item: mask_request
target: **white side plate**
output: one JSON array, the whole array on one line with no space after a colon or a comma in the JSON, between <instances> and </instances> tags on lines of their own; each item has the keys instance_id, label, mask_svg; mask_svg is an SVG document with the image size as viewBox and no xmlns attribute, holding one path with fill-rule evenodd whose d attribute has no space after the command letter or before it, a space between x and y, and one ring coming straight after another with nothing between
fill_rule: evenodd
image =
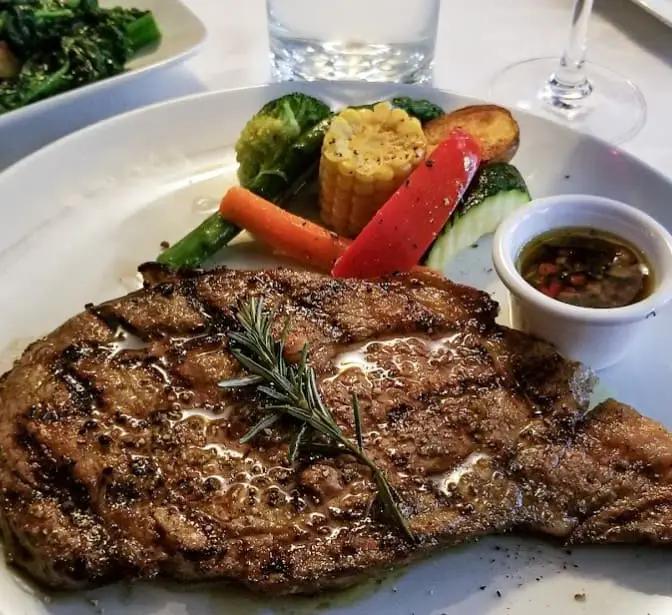
<instances>
[{"instance_id":1,"label":"white side plate","mask_svg":"<svg viewBox=\"0 0 672 615\"><path fill-rule=\"evenodd\" d=\"M146 51L129 62L127 71L116 76L69 91L4 114L0 115L0 130L20 119L44 112L76 97L83 97L90 92L99 91L127 83L141 75L150 73L183 61L196 51L205 39L206 33L205 26L189 9L178 0L101 0L101 6L107 7L120 6L130 8L134 7L153 11L162 32L162 40L156 48Z\"/></svg>"},{"instance_id":2,"label":"white side plate","mask_svg":"<svg viewBox=\"0 0 672 615\"><path fill-rule=\"evenodd\" d=\"M637 4L646 10L665 24L672 27L672 0L632 0Z\"/></svg>"},{"instance_id":3,"label":"white side plate","mask_svg":"<svg viewBox=\"0 0 672 615\"><path fill-rule=\"evenodd\" d=\"M367 102L399 93L432 99L447 108L475 104L473 100L426 88L338 84L287 84L201 95L150 107L100 123L37 152L0 175L0 344L4 369L33 337L47 332L88 303L123 294L138 284L134 274L137 263L156 257L161 240L176 240L215 207L225 188L234 181L235 168L232 145L245 121L266 101L298 86L337 105ZM601 615L669 615L672 611L671 551L638 547L587 547L568 551L540 539L492 538L464 548L453 549L353 591L313 599L267 600L219 586L189 586L172 583L128 585L50 597L26 589L25 584L0 562L0 615L224 615L279 613L342 615L441 615ZM662 176L621 151L537 117L519 113L523 142L515 160L535 196L579 192L599 194L632 203L672 228L672 185ZM672 318L669 311L654 318L623 364L604 373L603 389L672 427L669 396L672 379ZM488 238L475 249L466 249L446 271L454 278L488 290L502 302L502 321L507 322L506 296L492 269ZM226 250L220 259L230 265L253 267L274 262L247 243Z\"/></svg>"}]
</instances>

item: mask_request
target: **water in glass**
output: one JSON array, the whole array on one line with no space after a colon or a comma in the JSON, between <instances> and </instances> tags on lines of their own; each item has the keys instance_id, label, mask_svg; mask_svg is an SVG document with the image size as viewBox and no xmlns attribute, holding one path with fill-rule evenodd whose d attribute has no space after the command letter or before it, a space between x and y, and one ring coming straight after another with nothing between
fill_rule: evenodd
<instances>
[{"instance_id":1,"label":"water in glass","mask_svg":"<svg viewBox=\"0 0 672 615\"><path fill-rule=\"evenodd\" d=\"M267 0L272 69L277 80L293 80L340 79L413 83L423 83L431 80L440 0L331 0L327 3L316 0Z\"/></svg>"}]
</instances>

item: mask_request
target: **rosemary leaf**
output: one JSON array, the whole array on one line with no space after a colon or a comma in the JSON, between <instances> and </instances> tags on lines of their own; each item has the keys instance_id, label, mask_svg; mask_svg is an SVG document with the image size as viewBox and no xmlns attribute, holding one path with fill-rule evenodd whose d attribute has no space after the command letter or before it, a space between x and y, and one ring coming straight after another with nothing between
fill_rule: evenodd
<instances>
[{"instance_id":1,"label":"rosemary leaf","mask_svg":"<svg viewBox=\"0 0 672 615\"><path fill-rule=\"evenodd\" d=\"M269 405L265 406L265 409L270 411L288 414L293 417L301 421L309 422L311 426L315 427L314 423L315 421L313 416L308 412L300 408L294 406L283 404L279 404L275 405ZM318 431L320 428L320 423L316 423Z\"/></svg>"},{"instance_id":2,"label":"rosemary leaf","mask_svg":"<svg viewBox=\"0 0 672 615\"><path fill-rule=\"evenodd\" d=\"M349 451L342 447L332 444L326 444L319 442L310 442L305 445L305 449L309 452L318 453L331 456L335 456L349 453Z\"/></svg>"},{"instance_id":3,"label":"rosemary leaf","mask_svg":"<svg viewBox=\"0 0 672 615\"><path fill-rule=\"evenodd\" d=\"M352 396L352 400L354 419L354 423L356 434L357 444L360 452L363 453L363 438L359 404L357 395L354 392Z\"/></svg>"},{"instance_id":4,"label":"rosemary leaf","mask_svg":"<svg viewBox=\"0 0 672 615\"><path fill-rule=\"evenodd\" d=\"M398 506L395 502L395 497L390 486L383 475L379 470L374 470L374 477L379 493L379 498L387 515L389 516L391 520L401 528L408 539L414 542L415 538Z\"/></svg>"},{"instance_id":5,"label":"rosemary leaf","mask_svg":"<svg viewBox=\"0 0 672 615\"><path fill-rule=\"evenodd\" d=\"M273 383L279 388L286 391L291 391L292 385L288 379L279 373L273 371L272 367L268 367L248 357L237 348L231 350L234 357L249 371L253 374L261 377L266 382Z\"/></svg>"},{"instance_id":6,"label":"rosemary leaf","mask_svg":"<svg viewBox=\"0 0 672 615\"><path fill-rule=\"evenodd\" d=\"M248 348L254 348L254 345L250 343L249 338L247 332L241 333L233 331L228 333L229 341L235 343L236 345Z\"/></svg>"},{"instance_id":7,"label":"rosemary leaf","mask_svg":"<svg viewBox=\"0 0 672 615\"><path fill-rule=\"evenodd\" d=\"M256 348L257 344L256 340L252 340L245 334L231 333L230 342L234 342L236 347L242 350L246 350L247 352L254 353Z\"/></svg>"},{"instance_id":8,"label":"rosemary leaf","mask_svg":"<svg viewBox=\"0 0 672 615\"><path fill-rule=\"evenodd\" d=\"M266 380L274 380L274 373L263 365L250 358L244 354L238 349L233 349L231 352L236 359L249 371L253 374L260 376Z\"/></svg>"},{"instance_id":9,"label":"rosemary leaf","mask_svg":"<svg viewBox=\"0 0 672 615\"><path fill-rule=\"evenodd\" d=\"M266 410L288 414L294 418L304 422L314 429L319 433L326 435L331 438L342 438L341 434L332 430L329 426L324 424L320 419L309 412L300 408L294 406L282 405L270 405L265 407Z\"/></svg>"},{"instance_id":10,"label":"rosemary leaf","mask_svg":"<svg viewBox=\"0 0 672 615\"><path fill-rule=\"evenodd\" d=\"M259 376L249 376L240 378L223 381L219 382L218 385L221 388L235 389L258 385L265 380Z\"/></svg>"},{"instance_id":11,"label":"rosemary leaf","mask_svg":"<svg viewBox=\"0 0 672 615\"><path fill-rule=\"evenodd\" d=\"M257 390L261 393L270 398L283 403L286 399L286 394L272 387L260 385Z\"/></svg>"},{"instance_id":12,"label":"rosemary leaf","mask_svg":"<svg viewBox=\"0 0 672 615\"><path fill-rule=\"evenodd\" d=\"M282 332L281 330L280 340L283 344L286 343L287 338L289 334L290 328L290 324L291 326L289 315L287 315L284 322Z\"/></svg>"},{"instance_id":13,"label":"rosemary leaf","mask_svg":"<svg viewBox=\"0 0 672 615\"><path fill-rule=\"evenodd\" d=\"M307 367L308 347L307 341L303 346L299 362L299 366L297 372L296 377L299 382L302 382L305 376Z\"/></svg>"},{"instance_id":14,"label":"rosemary leaf","mask_svg":"<svg viewBox=\"0 0 672 615\"><path fill-rule=\"evenodd\" d=\"M336 424L331 413L324 405L318 387L314 370L310 369L308 375L309 381L307 387L314 401L316 408L320 415L325 417L335 428L337 428Z\"/></svg>"},{"instance_id":15,"label":"rosemary leaf","mask_svg":"<svg viewBox=\"0 0 672 615\"><path fill-rule=\"evenodd\" d=\"M291 440L289 446L288 454L288 458L290 462L294 462L298 456L300 448L308 427L304 422L299 429L294 435Z\"/></svg>"},{"instance_id":16,"label":"rosemary leaf","mask_svg":"<svg viewBox=\"0 0 672 615\"><path fill-rule=\"evenodd\" d=\"M265 429L271 426L279 420L280 416L277 414L269 414L263 418L255 425L240 439L240 443L244 444L248 442Z\"/></svg>"}]
</instances>

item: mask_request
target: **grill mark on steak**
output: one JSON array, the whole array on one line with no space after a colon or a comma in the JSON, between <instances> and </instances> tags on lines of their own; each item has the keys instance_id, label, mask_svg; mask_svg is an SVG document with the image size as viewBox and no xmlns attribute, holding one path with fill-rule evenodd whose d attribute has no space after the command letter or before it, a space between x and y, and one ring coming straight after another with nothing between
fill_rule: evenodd
<instances>
[{"instance_id":1,"label":"grill mark on steak","mask_svg":"<svg viewBox=\"0 0 672 615\"><path fill-rule=\"evenodd\" d=\"M74 410L83 415L89 415L101 405L101 393L89 379L78 373L74 364L92 348L84 345L71 345L66 347L55 361L53 367L54 375L64 383L70 394Z\"/></svg>"},{"instance_id":2,"label":"grill mark on steak","mask_svg":"<svg viewBox=\"0 0 672 615\"><path fill-rule=\"evenodd\" d=\"M572 542L644 541L672 542L672 442L667 431L614 401L585 414L589 383L579 365L563 360L547 344L495 324L496 305L485 294L430 275L398 276L384 282L346 281L281 269L264 272L172 272L148 266L146 289L90 309L32 345L0 383L0 524L10 558L42 582L53 587L78 587L121 579L169 576L183 580L224 579L272 592L308 592L352 582L372 568L390 565L439 547L459 543L487 533L524 529L553 534ZM366 449L400 495L419 544L409 545L381 515L368 470L347 456L330 459L313 454L293 466L286 461L291 424L283 420L244 447L238 440L258 418L260 401L251 390L234 393L217 388L217 382L240 375L240 367L228 351L225 334L235 323L232 312L241 298L262 295L269 309L276 309L275 333L289 317L294 347L308 340L325 401L346 434L353 437L351 392L359 394ZM343 352L353 353L371 367L370 373L337 367ZM119 345L119 330L144 341Z\"/></svg>"},{"instance_id":3,"label":"grill mark on steak","mask_svg":"<svg viewBox=\"0 0 672 615\"><path fill-rule=\"evenodd\" d=\"M77 509L81 511L90 509L90 494L85 486L74 477L72 470L76 462L72 459L64 458L58 458L39 438L36 432L31 432L27 430L17 434L16 443L25 448L31 459L39 469L40 474L38 482L42 489L42 493L53 497L57 500L63 512L67 515Z\"/></svg>"},{"instance_id":4,"label":"grill mark on steak","mask_svg":"<svg viewBox=\"0 0 672 615\"><path fill-rule=\"evenodd\" d=\"M86 311L90 313L108 327L108 329L116 335L130 334L147 342L147 337L139 331L125 319L113 313L108 306L95 306L89 303L85 307Z\"/></svg>"},{"instance_id":5,"label":"grill mark on steak","mask_svg":"<svg viewBox=\"0 0 672 615\"><path fill-rule=\"evenodd\" d=\"M203 274L204 270L199 268L181 269L177 270L163 264L156 262L147 262L142 264L138 267L138 271L141 275L143 279L143 288L148 289L166 283L170 283L191 277L197 277ZM224 271L224 268L219 269Z\"/></svg>"},{"instance_id":6,"label":"grill mark on steak","mask_svg":"<svg viewBox=\"0 0 672 615\"><path fill-rule=\"evenodd\" d=\"M186 278L177 285L178 292L185 296L192 307L205 317L206 323L205 329L211 331L225 331L235 325L235 320L230 311L226 312L205 298L199 291L196 278ZM176 289L171 284L172 294Z\"/></svg>"},{"instance_id":7,"label":"grill mark on steak","mask_svg":"<svg viewBox=\"0 0 672 615\"><path fill-rule=\"evenodd\" d=\"M310 317L320 322L332 337L336 339L341 343L345 344L351 341L351 337L342 330L336 318L330 316L318 307L316 307L317 300L310 292L308 295L298 294L289 294L290 300L293 304L293 311L301 314L305 316L310 315Z\"/></svg>"}]
</instances>

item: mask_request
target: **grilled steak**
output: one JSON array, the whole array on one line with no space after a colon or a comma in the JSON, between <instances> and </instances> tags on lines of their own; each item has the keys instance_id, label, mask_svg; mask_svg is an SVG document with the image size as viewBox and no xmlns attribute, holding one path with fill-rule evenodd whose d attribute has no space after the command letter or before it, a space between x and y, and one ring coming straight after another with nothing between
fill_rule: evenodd
<instances>
[{"instance_id":1,"label":"grilled steak","mask_svg":"<svg viewBox=\"0 0 672 615\"><path fill-rule=\"evenodd\" d=\"M664 543L672 538L671 437L663 428L612 400L586 414L590 380L579 365L563 360L548 344L495 324L496 305L486 294L433 276L401 276L384 282L344 281L281 269L263 272L218 271L155 279L146 289L86 310L31 346L0 383L0 519L8 557L42 583L57 588L75 588L127 578L171 577L183 580L222 579L277 593L308 592L353 582L369 571L486 534L520 529L546 533L573 542L646 541ZM359 396L366 449L397 491L417 541L411 544L381 515L368 470L350 458L303 457L293 465L286 461L292 422L278 423L244 446L238 440L260 417L260 402L254 393L220 390L218 381L241 375L241 368L227 350L227 331L235 325L231 311L242 298L261 295L276 312L277 331L290 319L289 353L310 342L310 360L320 375L322 395L346 434L353 436L352 391Z\"/></svg>"}]
</instances>

